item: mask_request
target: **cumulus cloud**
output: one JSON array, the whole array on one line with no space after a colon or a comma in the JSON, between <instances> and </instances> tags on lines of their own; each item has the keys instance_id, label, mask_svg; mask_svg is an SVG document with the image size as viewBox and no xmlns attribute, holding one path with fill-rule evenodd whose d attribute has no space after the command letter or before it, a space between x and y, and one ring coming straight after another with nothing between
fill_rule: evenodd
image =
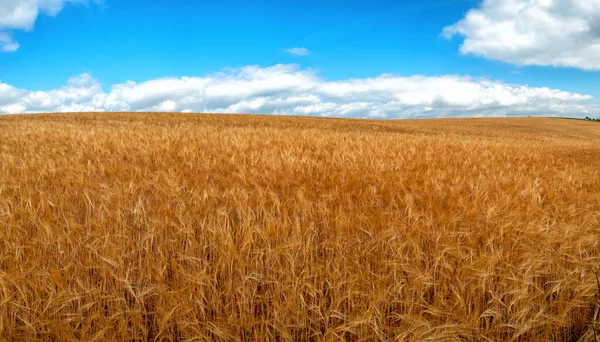
<instances>
[{"instance_id":1,"label":"cumulus cloud","mask_svg":"<svg viewBox=\"0 0 600 342\"><path fill-rule=\"evenodd\" d=\"M35 21L40 14L55 16L62 10L65 4L70 3L78 3L82 4L88 2L88 0L0 0L0 51L9 52L14 52L19 48L19 44L12 39L11 30L24 30L29 31L33 29ZM103 0L93 0L98 3Z\"/></svg>"},{"instance_id":2,"label":"cumulus cloud","mask_svg":"<svg viewBox=\"0 0 600 342\"><path fill-rule=\"evenodd\" d=\"M276 65L269 67L248 66L237 69L231 69L201 77L162 78L139 83L130 81L112 86L109 92L103 91L100 82L87 74L72 78L61 88L48 91L35 91L20 89L0 82L0 113L64 112L81 111L147 111L280 114L345 117L368 117L385 118L532 115L558 115L579 116L594 115L600 111L600 105L588 103L592 96L555 89L506 84L498 81L455 75L433 77L417 76L402 77L397 75L385 74L374 78L354 79L331 82L324 79L311 69L302 69L295 65Z\"/></svg>"},{"instance_id":3,"label":"cumulus cloud","mask_svg":"<svg viewBox=\"0 0 600 342\"><path fill-rule=\"evenodd\" d=\"M600 70L600 0L483 0L478 8L471 9L463 19L451 26L445 28L443 34L449 38L455 35L463 36L464 40L460 48L461 54L470 54L519 65L530 65L564 67L573 67L588 70Z\"/></svg>"},{"instance_id":4,"label":"cumulus cloud","mask_svg":"<svg viewBox=\"0 0 600 342\"><path fill-rule=\"evenodd\" d=\"M293 47L295 48L290 48L285 50L286 53L298 56L306 56L310 54L309 50L305 48L301 47Z\"/></svg>"}]
</instances>

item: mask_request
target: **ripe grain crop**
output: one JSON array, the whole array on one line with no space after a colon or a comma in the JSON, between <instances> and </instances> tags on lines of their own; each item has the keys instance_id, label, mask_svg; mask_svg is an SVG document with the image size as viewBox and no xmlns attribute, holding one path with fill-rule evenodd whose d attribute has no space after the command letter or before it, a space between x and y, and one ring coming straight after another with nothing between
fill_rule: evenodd
<instances>
[{"instance_id":1,"label":"ripe grain crop","mask_svg":"<svg viewBox=\"0 0 600 342\"><path fill-rule=\"evenodd\" d=\"M534 118L379 121L231 115L128 114L77 114L0 116L0 340L87 341L329 341L333 340L440 341L594 341L597 286L595 276L600 267L600 125L586 121Z\"/></svg>"}]
</instances>

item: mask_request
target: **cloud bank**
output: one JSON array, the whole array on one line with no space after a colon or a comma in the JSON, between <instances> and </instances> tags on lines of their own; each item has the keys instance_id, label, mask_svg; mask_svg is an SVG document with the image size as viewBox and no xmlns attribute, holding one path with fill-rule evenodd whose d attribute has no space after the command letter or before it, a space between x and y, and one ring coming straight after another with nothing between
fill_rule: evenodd
<instances>
[{"instance_id":1,"label":"cloud bank","mask_svg":"<svg viewBox=\"0 0 600 342\"><path fill-rule=\"evenodd\" d=\"M555 89L506 84L496 81L465 76L450 75L434 77L418 76L405 77L387 74L372 78L328 81L319 76L315 70L301 68L296 65L277 65L269 67L249 66L237 69L231 69L201 77L162 78L139 83L130 81L112 86L109 92L103 91L100 82L87 74L72 78L61 88L48 91L36 91L21 89L0 82L0 113L70 112L77 111L154 111L232 113L254 113L346 117L396 118L427 117L460 117L523 115L554 115L577 116L596 115L600 110L600 105L588 103L592 96Z\"/></svg>"},{"instance_id":2,"label":"cloud bank","mask_svg":"<svg viewBox=\"0 0 600 342\"><path fill-rule=\"evenodd\" d=\"M14 52L20 47L19 43L14 40L11 33L14 30L22 30L29 31L33 29L35 21L40 14L54 16L58 14L67 3L74 3L85 4L89 0L0 0L0 51L5 52ZM103 0L93 0L98 3Z\"/></svg>"},{"instance_id":3,"label":"cloud bank","mask_svg":"<svg viewBox=\"0 0 600 342\"><path fill-rule=\"evenodd\" d=\"M444 29L444 35L449 38L455 35L463 36L464 40L459 49L462 54L469 54L519 65L530 65L564 67L571 67L589 70L600 70L600 0L483 0L479 7L469 11L462 20Z\"/></svg>"}]
</instances>

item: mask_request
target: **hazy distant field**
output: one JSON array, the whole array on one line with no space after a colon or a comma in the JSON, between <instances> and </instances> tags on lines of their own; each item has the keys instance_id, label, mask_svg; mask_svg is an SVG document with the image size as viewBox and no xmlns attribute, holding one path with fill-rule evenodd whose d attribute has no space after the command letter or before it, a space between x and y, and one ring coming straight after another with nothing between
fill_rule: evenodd
<instances>
[{"instance_id":1,"label":"hazy distant field","mask_svg":"<svg viewBox=\"0 0 600 342\"><path fill-rule=\"evenodd\" d=\"M423 341L548 340L592 341L597 288L595 274L600 268L600 124L586 121L534 118L376 121L221 115L123 114L0 116L0 340L150 340L264 340L268 341L373 340Z\"/></svg>"}]
</instances>

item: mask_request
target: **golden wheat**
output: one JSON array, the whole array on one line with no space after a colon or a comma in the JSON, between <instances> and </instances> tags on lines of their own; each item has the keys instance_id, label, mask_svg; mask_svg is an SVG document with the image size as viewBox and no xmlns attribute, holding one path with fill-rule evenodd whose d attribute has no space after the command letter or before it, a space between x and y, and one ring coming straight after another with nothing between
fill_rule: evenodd
<instances>
[{"instance_id":1,"label":"golden wheat","mask_svg":"<svg viewBox=\"0 0 600 342\"><path fill-rule=\"evenodd\" d=\"M90 114L7 116L0 118L0 340L95 341L121 340L168 341L216 340L313 341L330 340L467 341L593 340L596 285L595 274L600 266L600 124L582 121L537 118L380 121L217 115L123 114Z\"/></svg>"}]
</instances>

